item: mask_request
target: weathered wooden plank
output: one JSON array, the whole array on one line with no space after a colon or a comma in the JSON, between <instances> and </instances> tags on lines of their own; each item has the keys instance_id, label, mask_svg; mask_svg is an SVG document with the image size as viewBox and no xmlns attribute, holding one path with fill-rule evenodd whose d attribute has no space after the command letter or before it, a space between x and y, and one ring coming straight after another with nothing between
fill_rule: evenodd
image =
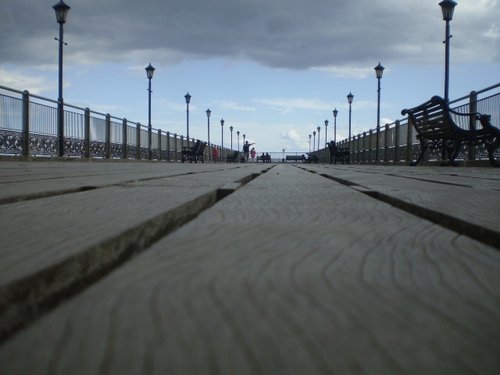
<instances>
[{"instance_id":1,"label":"weathered wooden plank","mask_svg":"<svg viewBox=\"0 0 500 375\"><path fill-rule=\"evenodd\" d=\"M14 337L0 348L0 360L6 373L67 373L77 368L80 374L139 373L239 373L373 373L468 373L496 374L500 369L500 253L490 247L397 209L350 188L291 166L280 165L238 190L98 283Z\"/></svg>"},{"instance_id":2,"label":"weathered wooden plank","mask_svg":"<svg viewBox=\"0 0 500 375\"><path fill-rule=\"evenodd\" d=\"M496 185L482 185L478 187L474 184L466 185L456 180L454 176L448 176L446 181L441 181L437 178L438 174L434 171L425 177L409 178L407 172L399 172L394 168L378 169L374 172L364 168L361 174L358 168L347 168L332 166L308 166L307 169L320 173L347 184L358 185L362 187L367 191L379 194L381 198L387 201L394 200L396 204L403 208L404 204L415 212L419 210L427 210L430 219L434 215L436 221L453 229L484 241L500 248L500 222L499 218L500 204L500 191ZM397 203L403 201L403 205Z\"/></svg>"},{"instance_id":3,"label":"weathered wooden plank","mask_svg":"<svg viewBox=\"0 0 500 375\"><path fill-rule=\"evenodd\" d=\"M234 168L216 171L174 176L162 179L156 178L138 182L111 186L94 190L2 205L0 220L1 233L0 266L0 337L10 332L16 324L37 314L42 305L52 303L61 298L61 294L74 287L88 282L145 247L155 240L193 217L216 201L219 187L226 189L228 183L245 180L254 173L259 173L267 167L261 166L250 166L242 168Z\"/></svg>"},{"instance_id":4,"label":"weathered wooden plank","mask_svg":"<svg viewBox=\"0 0 500 375\"><path fill-rule=\"evenodd\" d=\"M332 168L332 167L339 171L349 172L357 174L362 173L377 174L387 176L398 176L403 178L455 185L496 191L500 192L500 170L497 168L478 168L468 167L464 168L456 167L431 167L421 166L417 167L399 166L361 165L344 165L340 164L334 165L313 165L309 166L318 170Z\"/></svg>"},{"instance_id":5,"label":"weathered wooden plank","mask_svg":"<svg viewBox=\"0 0 500 375\"><path fill-rule=\"evenodd\" d=\"M132 162L37 162L33 163L23 162L0 162L0 204L45 196L55 195L82 190L119 184L139 180L151 179L200 172L215 171L228 168L222 164L204 163L193 164Z\"/></svg>"}]
</instances>

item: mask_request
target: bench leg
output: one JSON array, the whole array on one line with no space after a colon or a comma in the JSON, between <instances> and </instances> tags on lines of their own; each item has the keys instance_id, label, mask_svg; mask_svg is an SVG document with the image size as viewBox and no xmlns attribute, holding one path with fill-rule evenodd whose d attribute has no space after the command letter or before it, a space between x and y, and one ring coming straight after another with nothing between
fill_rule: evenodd
<instances>
[{"instance_id":1,"label":"bench leg","mask_svg":"<svg viewBox=\"0 0 500 375\"><path fill-rule=\"evenodd\" d=\"M449 166L454 165L454 162L460 151L460 148L462 144L462 142L458 140L447 140L443 146L448 156L448 161L443 165L447 165Z\"/></svg>"},{"instance_id":2,"label":"bench leg","mask_svg":"<svg viewBox=\"0 0 500 375\"><path fill-rule=\"evenodd\" d=\"M428 147L428 142L422 139L420 142L420 153L416 161L410 163L410 166L416 166L423 158Z\"/></svg>"},{"instance_id":3,"label":"bench leg","mask_svg":"<svg viewBox=\"0 0 500 375\"><path fill-rule=\"evenodd\" d=\"M500 137L496 137L494 141L492 142L486 142L485 145L488 152L488 157L491 164L496 167L499 167L500 165L495 159L495 151L500 145Z\"/></svg>"}]
</instances>

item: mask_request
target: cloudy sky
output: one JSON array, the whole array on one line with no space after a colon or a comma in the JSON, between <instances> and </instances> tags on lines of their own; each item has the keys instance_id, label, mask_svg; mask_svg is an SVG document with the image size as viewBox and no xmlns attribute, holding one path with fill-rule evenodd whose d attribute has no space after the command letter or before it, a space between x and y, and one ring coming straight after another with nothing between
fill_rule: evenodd
<instances>
[{"instance_id":1,"label":"cloudy sky","mask_svg":"<svg viewBox=\"0 0 500 375\"><path fill-rule=\"evenodd\" d=\"M65 80L64 97L66 102L147 124L147 81L144 68L150 63L156 68L153 82L152 127L186 135L184 96L188 90L192 97L190 108L190 135L207 140L206 108L211 108L211 141L219 144L221 136L220 118L225 120L225 144L229 146L229 129L231 125L256 143L257 151L299 151L308 149L308 135L320 125L323 144L325 118L329 120L328 139L333 137L333 109L338 108L337 140L347 136L348 118L347 93L353 92L352 120L353 134L376 126L377 81L373 69L380 61L386 69L382 81L381 124L399 119L401 108L414 106L436 94L444 95L444 38L445 26L437 0L402 1L397 0L160 0L66 0L71 7L65 29ZM33 92L53 99L57 99L57 43L58 27L52 7L56 0L0 0L0 85ZM500 0L459 0L452 23L450 89L450 99L456 98L500 82Z\"/></svg>"}]
</instances>

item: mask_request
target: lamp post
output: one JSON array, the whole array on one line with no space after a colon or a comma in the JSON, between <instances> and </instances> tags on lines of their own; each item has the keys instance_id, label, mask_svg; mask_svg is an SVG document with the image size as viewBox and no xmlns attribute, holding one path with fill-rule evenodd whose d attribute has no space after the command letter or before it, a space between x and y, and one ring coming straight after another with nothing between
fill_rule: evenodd
<instances>
[{"instance_id":1,"label":"lamp post","mask_svg":"<svg viewBox=\"0 0 500 375\"><path fill-rule=\"evenodd\" d=\"M327 133L327 129L329 122L330 121L326 120L324 121L325 125L325 148L328 147L328 140Z\"/></svg>"},{"instance_id":2,"label":"lamp post","mask_svg":"<svg viewBox=\"0 0 500 375\"><path fill-rule=\"evenodd\" d=\"M224 121L225 123L224 119L222 119L220 120L221 126L221 158L223 161L223 156L224 144L223 138L224 130L223 132Z\"/></svg>"},{"instance_id":3,"label":"lamp post","mask_svg":"<svg viewBox=\"0 0 500 375\"><path fill-rule=\"evenodd\" d=\"M151 160L152 158L151 146L152 142L152 134L151 113L151 80L152 80L155 69L150 63L146 68L145 68L148 80L148 159Z\"/></svg>"},{"instance_id":4,"label":"lamp post","mask_svg":"<svg viewBox=\"0 0 500 375\"><path fill-rule=\"evenodd\" d=\"M245 143L246 135L244 134L242 135L243 139L243 145L245 145Z\"/></svg>"},{"instance_id":5,"label":"lamp post","mask_svg":"<svg viewBox=\"0 0 500 375\"><path fill-rule=\"evenodd\" d=\"M207 133L208 131L207 138L207 142L210 148L210 120L211 110L209 109L206 110L207 120ZM210 152L209 154L209 161L210 159Z\"/></svg>"},{"instance_id":6,"label":"lamp post","mask_svg":"<svg viewBox=\"0 0 500 375\"><path fill-rule=\"evenodd\" d=\"M234 130L233 126L230 126L230 149L233 150L233 128Z\"/></svg>"},{"instance_id":7,"label":"lamp post","mask_svg":"<svg viewBox=\"0 0 500 375\"><path fill-rule=\"evenodd\" d=\"M450 30L450 22L453 17L454 9L457 4L454 0L444 0L439 3L442 10L443 19L446 23L445 47L445 81L444 98L447 102L449 99L449 65L450 43L450 37L451 39Z\"/></svg>"},{"instance_id":8,"label":"lamp post","mask_svg":"<svg viewBox=\"0 0 500 375\"><path fill-rule=\"evenodd\" d=\"M380 106L381 84L381 79L383 75L383 72L385 68L380 63L373 69L375 69L376 77L378 81L377 100L377 119L376 140L376 162L380 161L379 160L379 148L380 126Z\"/></svg>"},{"instance_id":9,"label":"lamp post","mask_svg":"<svg viewBox=\"0 0 500 375\"><path fill-rule=\"evenodd\" d=\"M313 131L313 152L315 151L316 137L316 131Z\"/></svg>"},{"instance_id":10,"label":"lamp post","mask_svg":"<svg viewBox=\"0 0 500 375\"><path fill-rule=\"evenodd\" d=\"M320 147L320 133L321 127L319 126L317 127L318 141L318 147L317 149L319 153Z\"/></svg>"},{"instance_id":11,"label":"lamp post","mask_svg":"<svg viewBox=\"0 0 500 375\"><path fill-rule=\"evenodd\" d=\"M311 139L312 135L310 134L308 135L309 139L309 154L311 151Z\"/></svg>"},{"instance_id":12,"label":"lamp post","mask_svg":"<svg viewBox=\"0 0 500 375\"><path fill-rule=\"evenodd\" d=\"M58 121L57 119L58 127L58 156L64 156L64 114L63 91L63 46L64 42L63 35L63 25L66 21L67 15L70 7L61 0L60 2L53 6L56 15L56 19L59 24L59 38L55 39L59 41L59 58L58 65L59 63L58 74Z\"/></svg>"},{"instance_id":13,"label":"lamp post","mask_svg":"<svg viewBox=\"0 0 500 375\"><path fill-rule=\"evenodd\" d=\"M349 134L348 138L349 142L349 150L348 163L350 163L351 144L351 106L353 101L354 95L350 92L347 96L348 101L349 105Z\"/></svg>"},{"instance_id":14,"label":"lamp post","mask_svg":"<svg viewBox=\"0 0 500 375\"><path fill-rule=\"evenodd\" d=\"M238 131L236 132L237 136L237 144L238 154L240 150L239 140L240 132L240 131Z\"/></svg>"},{"instance_id":15,"label":"lamp post","mask_svg":"<svg viewBox=\"0 0 500 375\"><path fill-rule=\"evenodd\" d=\"M334 121L334 141L336 145L336 120L338 112L339 111L335 108L333 111Z\"/></svg>"},{"instance_id":16,"label":"lamp post","mask_svg":"<svg viewBox=\"0 0 500 375\"><path fill-rule=\"evenodd\" d=\"M189 148L189 105L191 98L191 96L188 91L187 94L183 97L185 97L186 104L187 124L187 131L186 135L187 139L187 144Z\"/></svg>"}]
</instances>

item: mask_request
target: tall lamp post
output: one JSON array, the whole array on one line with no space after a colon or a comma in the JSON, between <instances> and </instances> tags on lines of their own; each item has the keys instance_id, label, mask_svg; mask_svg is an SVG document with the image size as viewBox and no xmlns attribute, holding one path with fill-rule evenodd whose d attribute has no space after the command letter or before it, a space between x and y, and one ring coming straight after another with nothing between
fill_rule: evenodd
<instances>
[{"instance_id":1,"label":"tall lamp post","mask_svg":"<svg viewBox=\"0 0 500 375\"><path fill-rule=\"evenodd\" d=\"M318 141L318 147L317 149L319 153L320 147L320 133L321 127L319 126L317 127Z\"/></svg>"},{"instance_id":2,"label":"tall lamp post","mask_svg":"<svg viewBox=\"0 0 500 375\"><path fill-rule=\"evenodd\" d=\"M155 69L150 63L146 68L145 68L148 80L148 159L151 160L152 158L152 154L151 150L152 144L152 134L151 113L151 80L152 80Z\"/></svg>"},{"instance_id":3,"label":"tall lamp post","mask_svg":"<svg viewBox=\"0 0 500 375\"><path fill-rule=\"evenodd\" d=\"M450 22L453 17L454 9L457 4L454 0L444 0L439 3L442 10L443 19L446 23L445 47L445 81L444 98L447 102L449 99L449 71L450 37L451 39L450 30Z\"/></svg>"},{"instance_id":4,"label":"tall lamp post","mask_svg":"<svg viewBox=\"0 0 500 375\"><path fill-rule=\"evenodd\" d=\"M334 141L336 145L336 120L338 112L339 111L335 108L333 111L334 121Z\"/></svg>"},{"instance_id":5,"label":"tall lamp post","mask_svg":"<svg viewBox=\"0 0 500 375\"><path fill-rule=\"evenodd\" d=\"M225 123L224 119L222 119L220 120L221 126L221 158L223 161L223 156L224 144L223 138L224 130L223 132L224 121Z\"/></svg>"},{"instance_id":6,"label":"tall lamp post","mask_svg":"<svg viewBox=\"0 0 500 375\"><path fill-rule=\"evenodd\" d=\"M373 69L375 69L376 77L378 81L377 100L377 119L376 140L376 162L380 161L379 160L379 149L380 127L380 107L381 85L381 79L383 75L384 68L380 63Z\"/></svg>"},{"instance_id":7,"label":"tall lamp post","mask_svg":"<svg viewBox=\"0 0 500 375\"><path fill-rule=\"evenodd\" d=\"M328 147L328 143L327 130L329 122L328 120L325 120L324 124L325 122L325 148Z\"/></svg>"},{"instance_id":8,"label":"tall lamp post","mask_svg":"<svg viewBox=\"0 0 500 375\"><path fill-rule=\"evenodd\" d=\"M187 139L187 144L189 148L189 105L191 98L191 96L188 91L187 94L183 97L185 97L186 105L186 112L187 118L186 116L187 122L187 131L186 135Z\"/></svg>"},{"instance_id":9,"label":"tall lamp post","mask_svg":"<svg viewBox=\"0 0 500 375\"><path fill-rule=\"evenodd\" d=\"M313 152L315 151L316 137L316 131L313 131Z\"/></svg>"},{"instance_id":10,"label":"tall lamp post","mask_svg":"<svg viewBox=\"0 0 500 375\"><path fill-rule=\"evenodd\" d=\"M210 120L211 110L209 109L206 110L207 120L207 129L208 133L207 136L207 142L210 148ZM209 161L210 159L210 152L209 154Z\"/></svg>"},{"instance_id":11,"label":"tall lamp post","mask_svg":"<svg viewBox=\"0 0 500 375\"><path fill-rule=\"evenodd\" d=\"M347 96L348 101L349 105L349 134L348 138L349 142L349 150L348 163L350 163L350 158L351 148L351 106L353 101L354 95L350 92Z\"/></svg>"},{"instance_id":12,"label":"tall lamp post","mask_svg":"<svg viewBox=\"0 0 500 375\"><path fill-rule=\"evenodd\" d=\"M230 149L233 150L233 128L234 130L233 126L230 126Z\"/></svg>"},{"instance_id":13,"label":"tall lamp post","mask_svg":"<svg viewBox=\"0 0 500 375\"><path fill-rule=\"evenodd\" d=\"M64 114L63 91L63 46L64 42L63 35L63 25L66 21L67 15L70 7L61 0L60 2L53 6L56 15L56 19L59 24L59 38L55 38L59 41L59 47L58 92L58 156L64 156Z\"/></svg>"},{"instance_id":14,"label":"tall lamp post","mask_svg":"<svg viewBox=\"0 0 500 375\"><path fill-rule=\"evenodd\" d=\"M311 139L312 135L310 134L308 135L309 139L309 154L311 151Z\"/></svg>"},{"instance_id":15,"label":"tall lamp post","mask_svg":"<svg viewBox=\"0 0 500 375\"><path fill-rule=\"evenodd\" d=\"M240 131L238 131L236 132L237 136L237 144L238 154L240 150L239 138L240 134Z\"/></svg>"},{"instance_id":16,"label":"tall lamp post","mask_svg":"<svg viewBox=\"0 0 500 375\"><path fill-rule=\"evenodd\" d=\"M244 134L242 135L243 141L243 145L245 145L246 135Z\"/></svg>"}]
</instances>

